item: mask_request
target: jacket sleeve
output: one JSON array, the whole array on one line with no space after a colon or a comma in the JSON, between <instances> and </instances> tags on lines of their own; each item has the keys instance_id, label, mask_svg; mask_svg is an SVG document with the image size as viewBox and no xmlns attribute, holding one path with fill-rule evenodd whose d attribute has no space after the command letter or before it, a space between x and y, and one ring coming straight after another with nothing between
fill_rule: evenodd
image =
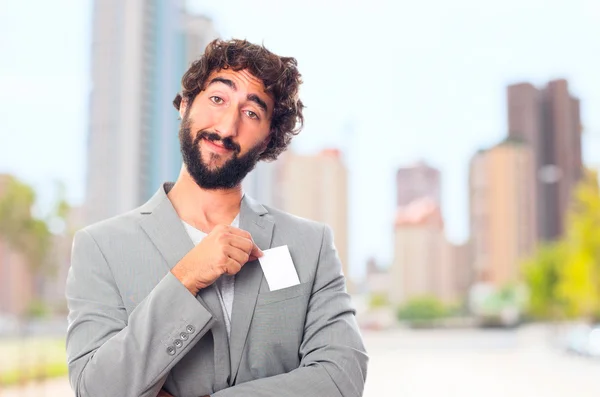
<instances>
[{"instance_id":1,"label":"jacket sleeve","mask_svg":"<svg viewBox=\"0 0 600 397\"><path fill-rule=\"evenodd\" d=\"M368 358L355 318L355 311L351 305L350 297L346 292L345 282L340 261L333 243L333 234L329 227L325 226L320 250L318 267L308 308L304 330L304 335L299 352L301 359L299 367L288 373L247 382L216 392L213 397L239 397L243 396L264 397L296 396L357 397L362 396L366 377Z\"/></svg>"},{"instance_id":2,"label":"jacket sleeve","mask_svg":"<svg viewBox=\"0 0 600 397\"><path fill-rule=\"evenodd\" d=\"M67 338L67 354L70 383L77 397L155 397L163 385L170 370L201 338L213 324L214 318L187 289L169 272L142 302L128 316L110 268L100 248L90 233L84 229L76 233L73 244L71 263L66 286L66 296L69 310Z\"/></svg>"}]
</instances>

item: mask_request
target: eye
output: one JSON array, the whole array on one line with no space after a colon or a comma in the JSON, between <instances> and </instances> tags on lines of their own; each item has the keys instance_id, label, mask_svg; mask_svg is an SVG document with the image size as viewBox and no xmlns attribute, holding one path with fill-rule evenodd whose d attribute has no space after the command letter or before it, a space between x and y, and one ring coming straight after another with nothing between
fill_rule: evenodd
<instances>
[{"instance_id":1,"label":"eye","mask_svg":"<svg viewBox=\"0 0 600 397\"><path fill-rule=\"evenodd\" d=\"M255 119L257 120L259 119L258 115L254 112L249 110L247 110L246 113L251 119Z\"/></svg>"},{"instance_id":2,"label":"eye","mask_svg":"<svg viewBox=\"0 0 600 397\"><path fill-rule=\"evenodd\" d=\"M217 96L212 96L209 98L213 103L217 104L221 104L225 101L223 99Z\"/></svg>"}]
</instances>

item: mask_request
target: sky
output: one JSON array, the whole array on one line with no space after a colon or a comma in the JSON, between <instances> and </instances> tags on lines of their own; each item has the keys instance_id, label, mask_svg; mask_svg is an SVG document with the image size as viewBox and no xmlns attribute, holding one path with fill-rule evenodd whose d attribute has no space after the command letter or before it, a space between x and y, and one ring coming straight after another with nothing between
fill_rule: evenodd
<instances>
[{"instance_id":1,"label":"sky","mask_svg":"<svg viewBox=\"0 0 600 397\"><path fill-rule=\"evenodd\" d=\"M505 85L525 81L540 85L554 78L568 78L572 93L582 100L583 144L585 160L589 165L600 165L600 0L507 0L496 2L475 0L433 1L347 1L307 0L300 3L271 0L213 2L188 0L189 10L211 16L223 38L243 38L263 44L276 53L297 58L304 82L300 95L306 105L304 131L294 140L294 149L302 153L314 153L325 147L342 148L350 179L350 255L351 277L361 277L367 257L374 256L385 267L392 259L393 222L395 211L395 169L423 160L442 171L442 206L448 238L457 244L468 239L468 166L471 156L480 148L491 146L506 136ZM67 183L69 199L76 204L83 201L88 104L90 88L91 0L21 1L0 0L0 142L0 172L14 173L38 189L42 202L52 200L54 179Z\"/></svg>"}]
</instances>

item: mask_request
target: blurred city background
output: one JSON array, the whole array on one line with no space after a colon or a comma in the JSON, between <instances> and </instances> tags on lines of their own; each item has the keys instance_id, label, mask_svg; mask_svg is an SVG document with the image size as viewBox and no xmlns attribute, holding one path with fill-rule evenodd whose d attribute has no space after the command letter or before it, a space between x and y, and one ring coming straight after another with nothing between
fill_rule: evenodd
<instances>
[{"instance_id":1,"label":"blurred city background","mask_svg":"<svg viewBox=\"0 0 600 397\"><path fill-rule=\"evenodd\" d=\"M600 166L600 8L599 0L411 1L308 1L297 3L273 0L209 2L198 0L0 0L0 377L0 396L73 396L68 384L64 341L67 311L64 294L73 233L81 227L136 207L150 197L163 181L175 180L181 165L178 137L178 116L171 103L186 68L213 38L246 38L282 55L297 57L304 82L301 95L306 106L306 127L277 162L260 164L243 183L246 192L266 204L331 225L371 359L365 396L599 396L600 390L600 199L598 173Z\"/></svg>"}]
</instances>

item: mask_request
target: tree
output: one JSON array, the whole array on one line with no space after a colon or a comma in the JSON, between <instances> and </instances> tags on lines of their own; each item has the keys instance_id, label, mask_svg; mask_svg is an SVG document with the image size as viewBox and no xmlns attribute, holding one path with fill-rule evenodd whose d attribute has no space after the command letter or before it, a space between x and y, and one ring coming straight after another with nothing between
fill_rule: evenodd
<instances>
[{"instance_id":1,"label":"tree","mask_svg":"<svg viewBox=\"0 0 600 397\"><path fill-rule=\"evenodd\" d=\"M524 277L529 290L529 312L533 317L540 318L546 318L557 319L562 311L562 305L560 300L557 295L557 288L559 283L560 271L561 265L565 263L566 259L564 244L558 243L544 245L540 247L534 257L525 263L524 270Z\"/></svg>"},{"instance_id":2,"label":"tree","mask_svg":"<svg viewBox=\"0 0 600 397\"><path fill-rule=\"evenodd\" d=\"M569 215L567 232L564 240L566 255L565 266L561 268L557 292L558 297L564 301L566 314L572 317L582 317L600 319L600 193L597 173L588 171L576 190L574 204Z\"/></svg>"},{"instance_id":3,"label":"tree","mask_svg":"<svg viewBox=\"0 0 600 397\"><path fill-rule=\"evenodd\" d=\"M43 270L51 247L51 234L45 221L35 218L32 214L32 208L35 203L35 193L31 187L10 176L6 180L4 188L0 196L0 237L4 239L12 249L22 254L26 259L28 264L32 270L38 272Z\"/></svg>"},{"instance_id":4,"label":"tree","mask_svg":"<svg viewBox=\"0 0 600 397\"><path fill-rule=\"evenodd\" d=\"M597 173L587 170L575 191L572 204L567 219L567 226L564 237L559 241L541 247L532 259L525 264L524 272L530 295L530 313L537 317L558 319L564 317L600 320L600 192Z\"/></svg>"}]
</instances>

